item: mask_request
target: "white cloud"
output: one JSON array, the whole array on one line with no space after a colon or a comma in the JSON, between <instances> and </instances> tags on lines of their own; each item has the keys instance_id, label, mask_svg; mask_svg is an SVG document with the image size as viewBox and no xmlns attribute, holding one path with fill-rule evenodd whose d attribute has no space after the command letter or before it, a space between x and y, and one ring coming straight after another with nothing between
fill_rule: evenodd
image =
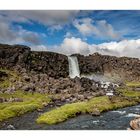
<instances>
[{"instance_id":1,"label":"white cloud","mask_svg":"<svg viewBox=\"0 0 140 140\"><path fill-rule=\"evenodd\" d=\"M96 27L92 25L93 21L93 20L89 18L85 18L83 19L78 19L74 20L73 24L79 31L81 33L84 35L90 35L94 33L95 34L99 34L97 28Z\"/></svg>"},{"instance_id":2,"label":"white cloud","mask_svg":"<svg viewBox=\"0 0 140 140\"><path fill-rule=\"evenodd\" d=\"M77 38L73 37L71 38L65 38L60 46L56 46L51 49L51 51L53 51L61 53L68 55L76 53L85 54L89 53L89 48L87 43L82 41L80 38Z\"/></svg>"},{"instance_id":3,"label":"white cloud","mask_svg":"<svg viewBox=\"0 0 140 140\"><path fill-rule=\"evenodd\" d=\"M86 36L90 36L92 35L105 39L119 39L121 37L119 33L116 32L118 31L115 31L111 24L107 23L107 21L103 20L98 21L94 21L90 18L84 18L82 19L78 19L74 20L73 25L77 28L80 33Z\"/></svg>"},{"instance_id":4,"label":"white cloud","mask_svg":"<svg viewBox=\"0 0 140 140\"><path fill-rule=\"evenodd\" d=\"M92 45L90 48L90 52L94 51L91 49L95 48L97 49L95 50L102 54L113 55L118 56L122 56L135 57L140 58L140 39L136 39L138 40L123 40L119 42L101 43L103 44L96 45Z\"/></svg>"},{"instance_id":5,"label":"white cloud","mask_svg":"<svg viewBox=\"0 0 140 140\"><path fill-rule=\"evenodd\" d=\"M112 55L120 57L123 56L131 57L135 57L140 58L140 39L134 40L123 40L119 42L113 42L98 44L99 45L91 44L86 43L88 42L83 41L79 38L72 37L70 38L65 38L61 44L59 45L61 46L54 46L48 47L52 49L48 49L48 50L61 53L68 55L76 53L79 53L85 55L92 54L96 52L98 52L102 54L108 55Z\"/></svg>"},{"instance_id":6,"label":"white cloud","mask_svg":"<svg viewBox=\"0 0 140 140\"><path fill-rule=\"evenodd\" d=\"M22 10L18 11L19 10L13 10L11 11L0 11L0 43L17 44L21 44L38 45L40 44L40 36L44 37L44 35L43 34L29 31L26 30L21 27L14 26L14 28L12 27L12 23L15 22L25 22L31 24L33 24L33 21L35 21L42 24L46 26L48 26L48 30L51 34L53 31L57 31L62 29L64 24L66 24L70 21L77 15L79 11L69 10L58 10L60 11L54 10L40 10L42 11L36 10L25 10L27 11Z\"/></svg>"},{"instance_id":7,"label":"white cloud","mask_svg":"<svg viewBox=\"0 0 140 140\"><path fill-rule=\"evenodd\" d=\"M63 26L61 25L52 25L51 28L50 26L48 30L52 32L61 30L62 28L63 30Z\"/></svg>"},{"instance_id":8,"label":"white cloud","mask_svg":"<svg viewBox=\"0 0 140 140\"><path fill-rule=\"evenodd\" d=\"M66 32L65 36L63 37L67 38L72 37L72 33L70 32Z\"/></svg>"},{"instance_id":9,"label":"white cloud","mask_svg":"<svg viewBox=\"0 0 140 140\"><path fill-rule=\"evenodd\" d=\"M72 37L70 38L65 38L62 43L58 46L54 45L56 46L39 45L35 45L31 46L31 49L37 51L50 51L60 53L67 55L69 55L77 53L85 55L93 54L93 53L97 52L104 55L111 55L121 57L125 56L130 57L140 58L140 39L134 40L123 40L119 42L113 42L98 44L99 45L91 44L86 43L88 42L83 41L79 38Z\"/></svg>"},{"instance_id":10,"label":"white cloud","mask_svg":"<svg viewBox=\"0 0 140 140\"><path fill-rule=\"evenodd\" d=\"M14 10L10 11L0 11L0 13L6 15L7 19L10 19L12 21L27 22L28 20L28 22L35 21L45 25L53 25L64 24L68 22L74 18L79 12L80 11L75 10Z\"/></svg>"},{"instance_id":11,"label":"white cloud","mask_svg":"<svg viewBox=\"0 0 140 140\"><path fill-rule=\"evenodd\" d=\"M31 50L36 51L48 51L48 50L47 46L43 45L38 45L34 46L31 46Z\"/></svg>"},{"instance_id":12,"label":"white cloud","mask_svg":"<svg viewBox=\"0 0 140 140\"><path fill-rule=\"evenodd\" d=\"M11 24L5 21L1 21L0 24L0 43L13 44L22 44L26 43L24 44L28 43L34 45L39 45L41 43L40 38L40 36L43 34L38 34L38 33L25 30L21 27L17 27L16 29L11 28Z\"/></svg>"}]
</instances>

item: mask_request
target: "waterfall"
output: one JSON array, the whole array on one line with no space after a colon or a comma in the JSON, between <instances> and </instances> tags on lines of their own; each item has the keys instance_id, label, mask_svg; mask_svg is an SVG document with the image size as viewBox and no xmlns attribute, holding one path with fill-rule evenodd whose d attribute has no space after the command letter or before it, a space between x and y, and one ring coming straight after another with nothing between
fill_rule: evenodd
<instances>
[{"instance_id":1,"label":"waterfall","mask_svg":"<svg viewBox=\"0 0 140 140\"><path fill-rule=\"evenodd\" d=\"M68 56L69 68L69 74L70 78L74 78L77 77L75 76L80 77L80 73L78 61L76 56Z\"/></svg>"}]
</instances>

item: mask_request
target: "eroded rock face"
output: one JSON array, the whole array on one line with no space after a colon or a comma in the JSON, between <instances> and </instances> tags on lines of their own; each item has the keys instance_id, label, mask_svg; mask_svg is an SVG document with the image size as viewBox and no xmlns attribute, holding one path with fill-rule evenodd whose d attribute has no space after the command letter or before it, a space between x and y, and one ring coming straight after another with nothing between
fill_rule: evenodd
<instances>
[{"instance_id":1,"label":"eroded rock face","mask_svg":"<svg viewBox=\"0 0 140 140\"><path fill-rule=\"evenodd\" d=\"M68 75L68 63L67 56L64 55L51 52L39 52L31 51L29 47L24 46L20 45L16 45L12 46L8 45L0 44L0 67L2 68L15 69L21 72L25 69L24 71L33 71L41 73L45 73L49 76L57 78L62 77L67 77Z\"/></svg>"},{"instance_id":2,"label":"eroded rock face","mask_svg":"<svg viewBox=\"0 0 140 140\"><path fill-rule=\"evenodd\" d=\"M58 78L63 77L67 77L69 73L68 72L68 60L67 56L61 54L50 52L31 52L31 56L29 57L31 57L30 66L30 70L34 70L34 71L46 73L48 75L52 77Z\"/></svg>"},{"instance_id":3,"label":"eroded rock face","mask_svg":"<svg viewBox=\"0 0 140 140\"><path fill-rule=\"evenodd\" d=\"M0 68L16 69L21 72L33 72L44 73L48 75L50 77L52 77L56 79L63 78L61 77L65 78L69 76L69 71L68 60L67 56L61 54L50 52L39 52L31 51L29 47L19 45L15 45L13 46L0 44ZM136 58L132 58L122 57L119 58L114 56L101 55L97 53L88 56L84 56L79 54L74 54L78 57L79 66L81 74L89 74L93 73L96 74L107 75L116 79L131 81L135 80L136 81L140 81L140 60Z\"/></svg>"},{"instance_id":4,"label":"eroded rock face","mask_svg":"<svg viewBox=\"0 0 140 140\"><path fill-rule=\"evenodd\" d=\"M137 58L120 57L120 58L114 56L102 55L101 55L97 53L87 56L85 56L77 54L76 55L78 59L80 70L81 74L89 74L93 73L97 74L108 75L108 76L124 80L133 81L133 80L138 81L140 81L140 60Z\"/></svg>"},{"instance_id":5,"label":"eroded rock face","mask_svg":"<svg viewBox=\"0 0 140 140\"><path fill-rule=\"evenodd\" d=\"M30 48L25 46L19 45L13 45L15 46L0 44L0 67L2 68L4 67L5 69L5 67L10 69L11 68L14 66L19 65L22 67L27 67L29 62L28 59L28 57L30 53Z\"/></svg>"}]
</instances>

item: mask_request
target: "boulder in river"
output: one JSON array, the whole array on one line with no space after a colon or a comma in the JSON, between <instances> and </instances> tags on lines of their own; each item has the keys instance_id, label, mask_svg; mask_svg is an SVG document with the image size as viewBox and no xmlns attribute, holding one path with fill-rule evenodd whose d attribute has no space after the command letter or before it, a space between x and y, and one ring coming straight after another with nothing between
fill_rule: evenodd
<instances>
[{"instance_id":1,"label":"boulder in river","mask_svg":"<svg viewBox=\"0 0 140 140\"><path fill-rule=\"evenodd\" d=\"M140 117L135 119L131 121L130 120L130 125L133 130L140 130Z\"/></svg>"}]
</instances>

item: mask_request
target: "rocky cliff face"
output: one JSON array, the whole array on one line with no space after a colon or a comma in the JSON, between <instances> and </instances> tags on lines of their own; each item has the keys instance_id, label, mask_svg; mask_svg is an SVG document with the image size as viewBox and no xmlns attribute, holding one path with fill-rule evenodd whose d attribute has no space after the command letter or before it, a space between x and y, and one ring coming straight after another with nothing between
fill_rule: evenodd
<instances>
[{"instance_id":1,"label":"rocky cliff face","mask_svg":"<svg viewBox=\"0 0 140 140\"><path fill-rule=\"evenodd\" d=\"M68 66L68 60L67 56L61 54L50 52L31 52L30 55L30 70L34 70L34 71L46 73L47 75L55 78L66 77L68 77L69 73Z\"/></svg>"},{"instance_id":2,"label":"rocky cliff face","mask_svg":"<svg viewBox=\"0 0 140 140\"><path fill-rule=\"evenodd\" d=\"M87 56L79 55L77 55L78 61L79 61L79 65L81 73L82 74L91 74L91 73L107 75L111 77L112 77L124 80L133 81L140 81L140 60L137 58L120 57L120 58L114 56L102 55L95 53L95 54Z\"/></svg>"},{"instance_id":3,"label":"rocky cliff face","mask_svg":"<svg viewBox=\"0 0 140 140\"><path fill-rule=\"evenodd\" d=\"M69 73L68 60L67 56L61 54L50 52L39 52L31 51L29 47L18 45L13 46L0 44L0 68L17 69L17 67L23 68L27 70L28 71L34 71L38 73L44 73L51 77L57 78L64 77L68 77ZM140 60L136 58L132 58L122 57L119 58L114 56L101 55L97 53L88 56L84 56L79 54L74 54L77 56L79 64L81 74L93 74L91 73L106 75L110 76L112 79L112 77L124 80L133 81L140 81Z\"/></svg>"},{"instance_id":4,"label":"rocky cliff face","mask_svg":"<svg viewBox=\"0 0 140 140\"><path fill-rule=\"evenodd\" d=\"M0 66L1 68L5 67L8 68L12 68L13 66L20 65L22 67L26 67L28 65L29 61L28 62L28 57L30 54L30 48L25 46L21 46L17 45L13 46L2 44L0 44Z\"/></svg>"},{"instance_id":5,"label":"rocky cliff face","mask_svg":"<svg viewBox=\"0 0 140 140\"><path fill-rule=\"evenodd\" d=\"M29 47L18 45L11 46L9 45L0 44L0 68L17 69L17 67L24 68L29 71L34 71L38 72L45 73L49 76L57 78L62 77L67 77L68 75L68 63L67 56L60 54L49 52L37 52L31 51Z\"/></svg>"}]
</instances>

